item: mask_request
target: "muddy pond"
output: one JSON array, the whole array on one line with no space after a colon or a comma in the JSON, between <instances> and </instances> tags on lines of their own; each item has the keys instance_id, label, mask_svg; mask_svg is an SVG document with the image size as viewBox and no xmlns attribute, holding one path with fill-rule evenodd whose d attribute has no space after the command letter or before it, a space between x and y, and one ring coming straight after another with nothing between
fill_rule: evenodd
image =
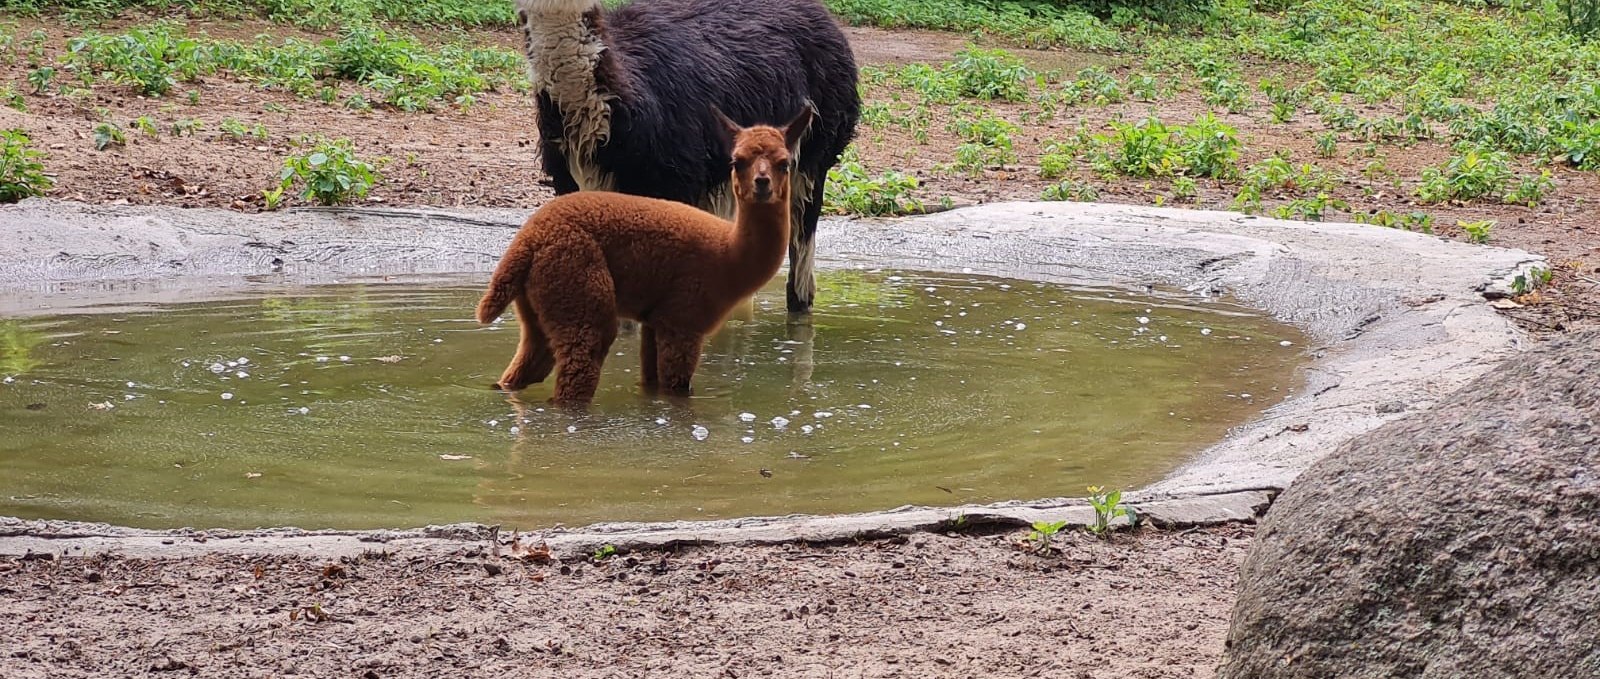
<instances>
[{"instance_id":1,"label":"muddy pond","mask_svg":"<svg viewBox=\"0 0 1600 679\"><path fill-rule=\"evenodd\" d=\"M1072 287L967 275L895 271L821 271L819 305L808 325L787 322L780 278L761 295L755 322L730 324L709 343L688 404L646 398L637 390L637 335L624 335L613 348L595 407L581 416L545 408L549 383L511 397L488 388L515 350L515 321L480 328L471 318L483 277L429 284L372 282L275 291L257 298L0 321L0 515L105 522L147 528L222 527L378 528L475 521L525 529L556 525L857 511L1083 495L1088 484L1131 489L1154 481L1297 387L1304 346L1298 331L1226 301L1106 288Z\"/></svg>"}]
</instances>

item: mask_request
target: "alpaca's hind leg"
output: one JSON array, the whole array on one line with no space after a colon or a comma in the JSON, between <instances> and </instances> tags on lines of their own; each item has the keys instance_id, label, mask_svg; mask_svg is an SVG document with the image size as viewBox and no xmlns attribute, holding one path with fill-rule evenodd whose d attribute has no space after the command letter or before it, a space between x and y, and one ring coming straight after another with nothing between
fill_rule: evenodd
<instances>
[{"instance_id":1,"label":"alpaca's hind leg","mask_svg":"<svg viewBox=\"0 0 1600 679\"><path fill-rule=\"evenodd\" d=\"M603 256L592 242L580 240L564 246L564 258L553 259L542 276L536 276L532 284L543 286L533 298L543 329L557 358L556 383L552 400L561 405L582 405L591 401L598 387L603 364L618 333L618 320L613 283L605 267Z\"/></svg>"},{"instance_id":2,"label":"alpaca's hind leg","mask_svg":"<svg viewBox=\"0 0 1600 679\"><path fill-rule=\"evenodd\" d=\"M538 323L539 319L524 293L514 300L521 333L518 350L494 388L505 391L518 391L531 384L543 382L554 368L555 358Z\"/></svg>"},{"instance_id":3,"label":"alpaca's hind leg","mask_svg":"<svg viewBox=\"0 0 1600 679\"><path fill-rule=\"evenodd\" d=\"M671 395L688 396L691 392L690 383L699 363L704 337L694 334L666 332L657 329L656 333L657 361L660 391Z\"/></svg>"},{"instance_id":4,"label":"alpaca's hind leg","mask_svg":"<svg viewBox=\"0 0 1600 679\"><path fill-rule=\"evenodd\" d=\"M603 364L617 335L617 319L613 316L608 319L595 317L584 323L557 328L553 324L549 329L552 343L559 358L553 401L558 404L571 405L587 404L592 400L598 388Z\"/></svg>"},{"instance_id":5,"label":"alpaca's hind leg","mask_svg":"<svg viewBox=\"0 0 1600 679\"><path fill-rule=\"evenodd\" d=\"M808 200L795 200L794 207L797 219L792 219L792 226L789 259L790 266L786 288L787 308L790 313L809 313L815 300L816 285L814 271L815 245L815 235L823 204L826 176L825 172L816 177L803 177L797 173L796 178L800 187L809 188L809 195L799 194L795 198L804 196Z\"/></svg>"},{"instance_id":6,"label":"alpaca's hind leg","mask_svg":"<svg viewBox=\"0 0 1600 679\"><path fill-rule=\"evenodd\" d=\"M654 390L658 384L658 362L656 333L651 325L640 323L640 330L641 384L648 390Z\"/></svg>"}]
</instances>

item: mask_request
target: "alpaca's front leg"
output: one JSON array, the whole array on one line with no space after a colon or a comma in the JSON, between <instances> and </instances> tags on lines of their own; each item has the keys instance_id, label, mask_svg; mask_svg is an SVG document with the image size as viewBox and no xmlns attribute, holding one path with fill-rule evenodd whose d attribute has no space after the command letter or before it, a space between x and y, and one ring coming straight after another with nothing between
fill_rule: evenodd
<instances>
[{"instance_id":1,"label":"alpaca's front leg","mask_svg":"<svg viewBox=\"0 0 1600 679\"><path fill-rule=\"evenodd\" d=\"M649 390L654 390L658 384L658 358L656 334L652 326L640 323L640 346L642 386Z\"/></svg>"},{"instance_id":2,"label":"alpaca's front leg","mask_svg":"<svg viewBox=\"0 0 1600 679\"><path fill-rule=\"evenodd\" d=\"M688 396L691 392L691 381L699 363L704 337L698 334L672 333L658 330L656 334L657 360L657 369L660 391L671 395Z\"/></svg>"},{"instance_id":3,"label":"alpaca's front leg","mask_svg":"<svg viewBox=\"0 0 1600 679\"><path fill-rule=\"evenodd\" d=\"M792 213L789 258L789 271L786 288L787 309L790 313L799 314L809 313L815 300L816 286L814 271L815 251L815 236L823 205L826 177L825 173L818 177L809 179L798 176L797 186L803 187L810 183L810 195L796 195Z\"/></svg>"}]
</instances>

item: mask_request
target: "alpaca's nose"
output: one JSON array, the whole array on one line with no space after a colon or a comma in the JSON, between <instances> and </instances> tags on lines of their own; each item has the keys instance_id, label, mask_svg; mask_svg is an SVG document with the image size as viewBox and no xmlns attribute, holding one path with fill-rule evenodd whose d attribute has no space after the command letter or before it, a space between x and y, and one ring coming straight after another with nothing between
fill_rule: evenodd
<instances>
[{"instance_id":1,"label":"alpaca's nose","mask_svg":"<svg viewBox=\"0 0 1600 679\"><path fill-rule=\"evenodd\" d=\"M769 176L765 175L759 175L754 180L756 189L763 192L770 190L771 181Z\"/></svg>"}]
</instances>

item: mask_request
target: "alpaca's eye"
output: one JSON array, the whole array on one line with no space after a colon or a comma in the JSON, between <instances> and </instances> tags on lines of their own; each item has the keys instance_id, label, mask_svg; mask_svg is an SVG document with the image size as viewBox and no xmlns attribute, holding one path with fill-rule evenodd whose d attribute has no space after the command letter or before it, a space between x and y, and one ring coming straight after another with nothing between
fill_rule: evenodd
<instances>
[{"instance_id":1,"label":"alpaca's eye","mask_svg":"<svg viewBox=\"0 0 1600 679\"><path fill-rule=\"evenodd\" d=\"M732 166L735 170L742 171L748 168L749 164L749 161L742 159L734 159L732 162Z\"/></svg>"}]
</instances>

